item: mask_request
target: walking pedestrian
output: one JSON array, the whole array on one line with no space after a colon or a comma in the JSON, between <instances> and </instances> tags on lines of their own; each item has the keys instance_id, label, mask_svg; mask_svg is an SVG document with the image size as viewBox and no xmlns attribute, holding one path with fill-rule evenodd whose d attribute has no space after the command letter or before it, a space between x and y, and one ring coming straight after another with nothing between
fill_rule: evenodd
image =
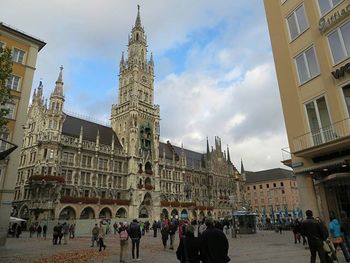
<instances>
[{"instance_id":1,"label":"walking pedestrian","mask_svg":"<svg viewBox=\"0 0 350 263\"><path fill-rule=\"evenodd\" d=\"M203 233L200 238L200 250L201 258L203 263L225 263L230 261L230 258L228 256L228 252L229 246L227 238L225 234L220 230L214 227L212 219L208 218L205 222L207 229Z\"/></svg>"},{"instance_id":2,"label":"walking pedestrian","mask_svg":"<svg viewBox=\"0 0 350 263\"><path fill-rule=\"evenodd\" d=\"M61 241L63 236L63 227L59 222L58 225L58 244L61 245Z\"/></svg>"},{"instance_id":3,"label":"walking pedestrian","mask_svg":"<svg viewBox=\"0 0 350 263\"><path fill-rule=\"evenodd\" d=\"M180 240L179 245L176 252L177 259L182 263L200 263L200 243L198 238L194 236L194 231L195 229L193 225L189 225L186 229L184 234L182 238Z\"/></svg>"},{"instance_id":4,"label":"walking pedestrian","mask_svg":"<svg viewBox=\"0 0 350 263\"><path fill-rule=\"evenodd\" d=\"M37 228L37 238L41 237L42 229L41 225L39 224Z\"/></svg>"},{"instance_id":5,"label":"walking pedestrian","mask_svg":"<svg viewBox=\"0 0 350 263\"><path fill-rule=\"evenodd\" d=\"M47 233L47 226L48 225L44 224L43 229L43 235L44 239L46 239Z\"/></svg>"},{"instance_id":6,"label":"walking pedestrian","mask_svg":"<svg viewBox=\"0 0 350 263\"><path fill-rule=\"evenodd\" d=\"M32 238L32 237L35 232L34 226L32 223L29 228L29 235L30 233L29 237Z\"/></svg>"},{"instance_id":7,"label":"walking pedestrian","mask_svg":"<svg viewBox=\"0 0 350 263\"><path fill-rule=\"evenodd\" d=\"M119 234L118 225L116 221L113 225L114 233L115 235L118 231Z\"/></svg>"},{"instance_id":8,"label":"walking pedestrian","mask_svg":"<svg viewBox=\"0 0 350 263\"><path fill-rule=\"evenodd\" d=\"M161 236L162 242L164 249L166 249L168 237L169 235L169 229L168 225L165 224L162 229L161 232Z\"/></svg>"},{"instance_id":9,"label":"walking pedestrian","mask_svg":"<svg viewBox=\"0 0 350 263\"><path fill-rule=\"evenodd\" d=\"M58 229L59 222L58 224L54 226L53 231L53 245L57 245L59 233L59 227Z\"/></svg>"},{"instance_id":10,"label":"walking pedestrian","mask_svg":"<svg viewBox=\"0 0 350 263\"><path fill-rule=\"evenodd\" d=\"M316 261L316 253L317 251L321 263L326 263L326 257L325 252L323 248L323 243L327 238L327 234L321 224L313 217L313 213L311 210L307 210L306 213L306 220L304 220L301 224L301 235L306 236L308 241L310 251L311 255L310 261L311 263L315 263Z\"/></svg>"},{"instance_id":11,"label":"walking pedestrian","mask_svg":"<svg viewBox=\"0 0 350 263\"><path fill-rule=\"evenodd\" d=\"M75 237L75 223L74 223L70 225L69 228L69 238L72 239Z\"/></svg>"},{"instance_id":12,"label":"walking pedestrian","mask_svg":"<svg viewBox=\"0 0 350 263\"><path fill-rule=\"evenodd\" d=\"M64 242L63 244L66 245L68 244L68 239L70 228L68 224L69 223L64 222L62 227L62 231Z\"/></svg>"},{"instance_id":13,"label":"walking pedestrian","mask_svg":"<svg viewBox=\"0 0 350 263\"><path fill-rule=\"evenodd\" d=\"M104 241L105 231L102 224L100 223L98 238L99 248L100 253L102 249L102 246L105 251L106 248L106 244L105 246Z\"/></svg>"},{"instance_id":14,"label":"walking pedestrian","mask_svg":"<svg viewBox=\"0 0 350 263\"><path fill-rule=\"evenodd\" d=\"M132 223L130 224L129 231L129 237L131 238L132 244L132 259L135 260L135 248L136 250L136 260L138 261L140 260L139 255L139 248L140 240L142 235L140 227L136 219L133 219Z\"/></svg>"},{"instance_id":15,"label":"walking pedestrian","mask_svg":"<svg viewBox=\"0 0 350 263\"><path fill-rule=\"evenodd\" d=\"M175 235L177 228L176 224L172 222L169 226L169 230L170 244L169 249L173 250L174 249L174 245Z\"/></svg>"},{"instance_id":16,"label":"walking pedestrian","mask_svg":"<svg viewBox=\"0 0 350 263\"><path fill-rule=\"evenodd\" d=\"M330 217L330 219L329 228L332 239L332 242L336 250L339 244L346 260L346 262L350 262L350 256L345 243L343 239L343 234L341 231L341 227L339 221L336 219L335 214L332 210L329 217Z\"/></svg>"},{"instance_id":17,"label":"walking pedestrian","mask_svg":"<svg viewBox=\"0 0 350 263\"><path fill-rule=\"evenodd\" d=\"M292 226L292 229L294 237L294 243L296 244L298 243L296 242L301 243L301 237L300 232L301 228L301 224L297 218Z\"/></svg>"},{"instance_id":18,"label":"walking pedestrian","mask_svg":"<svg viewBox=\"0 0 350 263\"><path fill-rule=\"evenodd\" d=\"M154 234L153 236L156 238L157 237L157 233L158 225L155 219L152 226L152 227Z\"/></svg>"},{"instance_id":19,"label":"walking pedestrian","mask_svg":"<svg viewBox=\"0 0 350 263\"><path fill-rule=\"evenodd\" d=\"M120 241L120 263L125 263L125 256L128 244L129 234L128 236L127 227L127 222L124 222L124 223L118 230Z\"/></svg>"},{"instance_id":20,"label":"walking pedestrian","mask_svg":"<svg viewBox=\"0 0 350 263\"><path fill-rule=\"evenodd\" d=\"M95 240L96 242L96 246L98 246L98 242L99 228L97 224L95 224L94 228L92 230L92 243L91 247L94 247Z\"/></svg>"}]
</instances>

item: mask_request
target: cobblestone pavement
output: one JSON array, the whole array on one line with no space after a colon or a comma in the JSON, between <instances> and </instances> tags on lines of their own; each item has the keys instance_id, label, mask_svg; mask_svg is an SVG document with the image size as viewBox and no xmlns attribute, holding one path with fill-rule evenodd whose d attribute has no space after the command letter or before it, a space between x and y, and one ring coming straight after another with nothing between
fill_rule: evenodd
<instances>
[{"instance_id":1,"label":"cobblestone pavement","mask_svg":"<svg viewBox=\"0 0 350 263\"><path fill-rule=\"evenodd\" d=\"M107 247L106 251L99 253L95 247L91 248L91 244L90 237L80 237L69 241L68 245L61 245L53 246L50 240L23 237L18 239L9 238L6 247L0 249L0 262L13 263L19 262L23 263L36 262L40 263L53 262L59 262L58 259L63 258L66 260L61 262L87 262L106 263L119 262L119 241L117 236L110 234L105 240ZM309 262L310 251L301 245L292 243L292 232L286 232L281 235L268 231L263 231L253 235L243 235L234 240L228 235L230 245L229 254L232 263L254 262L285 263L294 262L303 263ZM156 262L159 263L173 263L178 262L176 259L175 250L163 249L160 238L160 236L154 239L151 233L147 233L141 240L140 253L141 262L150 263ZM126 262L132 262L131 257L131 244L129 244ZM340 250L338 254L341 262L345 262ZM175 247L177 247L178 239L176 239L176 243Z\"/></svg>"}]
</instances>

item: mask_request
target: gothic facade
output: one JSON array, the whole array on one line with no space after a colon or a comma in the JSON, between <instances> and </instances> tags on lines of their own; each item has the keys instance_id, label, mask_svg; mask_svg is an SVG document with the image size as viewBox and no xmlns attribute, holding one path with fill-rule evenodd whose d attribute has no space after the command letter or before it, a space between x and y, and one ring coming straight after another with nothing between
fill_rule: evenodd
<instances>
[{"instance_id":1,"label":"gothic facade","mask_svg":"<svg viewBox=\"0 0 350 263\"><path fill-rule=\"evenodd\" d=\"M239 209L244 203L244 181L230 159L229 149L223 151L220 138L215 137L215 147L210 148L208 140L204 154L173 145L169 141L160 143L160 106L154 104L154 64L152 53L148 60L147 40L138 10L136 21L129 37L127 57L122 54L120 64L118 104L112 105L111 120L111 127L103 125L69 115L64 110L63 68L61 67L57 81L48 103L44 100L42 82L34 92L33 99L28 111L28 119L25 127L14 202L19 216L30 220L113 218L141 218L158 219L162 217L199 218L206 216L221 218L230 214L233 209Z\"/></svg>"}]
</instances>

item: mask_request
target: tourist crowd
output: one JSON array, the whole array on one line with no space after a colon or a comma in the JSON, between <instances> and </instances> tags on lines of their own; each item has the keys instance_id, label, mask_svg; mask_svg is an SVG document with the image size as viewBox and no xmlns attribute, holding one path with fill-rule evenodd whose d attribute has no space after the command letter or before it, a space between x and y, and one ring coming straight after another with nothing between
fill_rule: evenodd
<instances>
[{"instance_id":1,"label":"tourist crowd","mask_svg":"<svg viewBox=\"0 0 350 263\"><path fill-rule=\"evenodd\" d=\"M157 238L159 231L163 248L174 250L175 246L175 237L177 232L180 241L177 247L176 254L178 260L182 263L225 263L230 261L228 254L229 244L225 234L224 230L228 231L228 225L218 221L214 221L208 218L200 222L192 221L192 222L174 219L165 219L161 221L154 221L152 225L148 221L144 222L139 222L135 219L131 222L113 223L114 234L119 234L120 244L120 263L126 262L125 260L127 247L130 239L131 245L131 250L132 260L140 261L140 243L143 235L153 229L153 237ZM107 248L104 241L105 234L109 233L109 224L105 225L101 221L100 225L96 224L92 231L92 247L96 244L100 251ZM199 235L194 235L196 231Z\"/></svg>"},{"instance_id":2,"label":"tourist crowd","mask_svg":"<svg viewBox=\"0 0 350 263\"><path fill-rule=\"evenodd\" d=\"M292 229L294 236L294 244L301 243L301 237L303 240L303 245L308 245L311 255L311 263L315 263L317 255L318 254L321 263L331 263L339 260L336 253L338 245L340 247L345 258L346 262L350 262L350 220L345 212L341 212L341 220L337 219L334 212L330 212L330 221L327 227L323 221L318 217L314 218L312 210L307 210L306 213L307 218L301 222L297 220L292 224Z\"/></svg>"}]
</instances>

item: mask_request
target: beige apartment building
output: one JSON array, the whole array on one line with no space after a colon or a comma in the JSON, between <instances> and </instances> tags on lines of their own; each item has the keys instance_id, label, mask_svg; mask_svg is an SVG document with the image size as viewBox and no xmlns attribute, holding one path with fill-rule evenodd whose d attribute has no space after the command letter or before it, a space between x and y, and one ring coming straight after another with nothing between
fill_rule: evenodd
<instances>
[{"instance_id":1,"label":"beige apartment building","mask_svg":"<svg viewBox=\"0 0 350 263\"><path fill-rule=\"evenodd\" d=\"M271 218L273 212L276 219L279 215L280 210L282 212L285 219L287 210L288 212L289 219L299 211L299 198L298 189L295 177L292 171L280 168L276 168L272 169L254 172L245 171L246 177L245 189L247 200L250 204L251 209L261 216L264 210L268 218Z\"/></svg>"},{"instance_id":2,"label":"beige apartment building","mask_svg":"<svg viewBox=\"0 0 350 263\"><path fill-rule=\"evenodd\" d=\"M335 211L338 215L342 209L350 214L350 175L349 171L350 149L350 125L349 121L350 103L350 0L287 0L281 1L264 0L269 28L278 81L288 137L291 156L291 160L286 160L285 164L290 165L296 175L302 209L312 209L315 214L327 219L330 210Z\"/></svg>"},{"instance_id":3,"label":"beige apartment building","mask_svg":"<svg viewBox=\"0 0 350 263\"><path fill-rule=\"evenodd\" d=\"M11 91L13 102L3 106L10 109L8 116L9 121L6 128L0 131L0 138L9 141L18 146L22 145L23 134L23 127L26 123L26 119L28 106L37 57L38 52L44 47L46 43L38 39L10 26L0 22L0 46L12 49L13 64L12 73L6 85ZM12 206L13 199L20 153L19 147L0 163L0 245L4 244L6 240L6 236L8 228L8 222ZM0 143L0 152L2 152L10 146L2 140Z\"/></svg>"}]
</instances>

